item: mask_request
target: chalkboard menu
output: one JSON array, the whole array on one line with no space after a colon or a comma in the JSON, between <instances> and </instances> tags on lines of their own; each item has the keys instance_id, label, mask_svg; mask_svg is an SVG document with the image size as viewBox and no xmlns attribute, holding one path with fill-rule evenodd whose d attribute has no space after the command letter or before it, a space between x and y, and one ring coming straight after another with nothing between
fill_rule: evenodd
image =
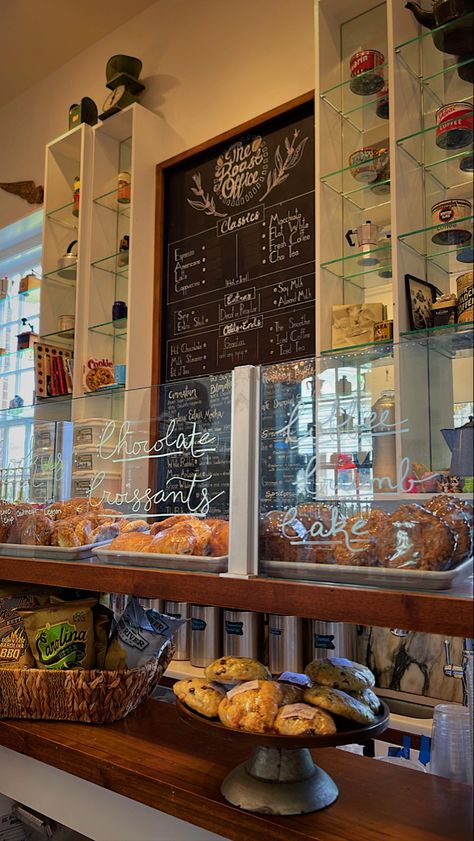
<instances>
[{"instance_id":1,"label":"chalkboard menu","mask_svg":"<svg viewBox=\"0 0 474 841\"><path fill-rule=\"evenodd\" d=\"M223 141L183 156L163 167L163 229L157 233L162 239L163 266L162 301L162 380L169 381L230 371L237 365L274 363L307 357L314 353L315 288L314 275L314 108L312 99L306 97L302 103L284 110Z\"/></svg>"}]
</instances>

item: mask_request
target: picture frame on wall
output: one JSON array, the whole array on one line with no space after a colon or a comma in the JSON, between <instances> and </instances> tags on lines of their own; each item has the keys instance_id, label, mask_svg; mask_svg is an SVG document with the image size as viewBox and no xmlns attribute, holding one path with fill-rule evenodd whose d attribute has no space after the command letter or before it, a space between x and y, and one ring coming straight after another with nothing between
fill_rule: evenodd
<instances>
[{"instance_id":1,"label":"picture frame on wall","mask_svg":"<svg viewBox=\"0 0 474 841\"><path fill-rule=\"evenodd\" d=\"M436 300L436 296L441 293L439 289L432 284L426 281L409 274L405 274L405 285L410 326L410 330L416 330L429 328L433 326L433 315L431 307L432 303Z\"/></svg>"}]
</instances>

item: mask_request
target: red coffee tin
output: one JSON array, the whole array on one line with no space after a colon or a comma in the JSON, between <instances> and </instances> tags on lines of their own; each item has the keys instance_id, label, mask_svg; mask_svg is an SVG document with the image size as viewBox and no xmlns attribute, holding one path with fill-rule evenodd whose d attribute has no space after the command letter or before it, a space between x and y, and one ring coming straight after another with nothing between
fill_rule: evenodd
<instances>
[{"instance_id":1,"label":"red coffee tin","mask_svg":"<svg viewBox=\"0 0 474 841\"><path fill-rule=\"evenodd\" d=\"M375 93L384 87L384 73L382 65L384 65L385 59L383 54L376 50L360 50L353 55L350 60L350 73L351 77L350 88L352 92L361 95L369 95Z\"/></svg>"},{"instance_id":2,"label":"red coffee tin","mask_svg":"<svg viewBox=\"0 0 474 841\"><path fill-rule=\"evenodd\" d=\"M439 108L436 114L436 143L440 148L447 149L461 149L471 145L474 137L473 126L473 104L466 102L454 102L443 106Z\"/></svg>"}]
</instances>

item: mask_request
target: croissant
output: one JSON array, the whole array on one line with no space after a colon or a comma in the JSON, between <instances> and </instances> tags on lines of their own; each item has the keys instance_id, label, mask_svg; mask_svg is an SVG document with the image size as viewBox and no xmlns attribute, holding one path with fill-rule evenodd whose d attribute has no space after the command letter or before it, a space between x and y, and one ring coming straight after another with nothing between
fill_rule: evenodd
<instances>
[{"instance_id":1,"label":"croissant","mask_svg":"<svg viewBox=\"0 0 474 841\"><path fill-rule=\"evenodd\" d=\"M126 520L122 519L120 522L120 532L124 534L136 532L148 532L149 529L148 524L145 520L136 520L127 522Z\"/></svg>"},{"instance_id":2,"label":"croissant","mask_svg":"<svg viewBox=\"0 0 474 841\"><path fill-rule=\"evenodd\" d=\"M150 549L153 539L151 535L138 532L128 532L130 533L118 535L111 543L109 549L114 549L119 551L140 552L146 552L151 551Z\"/></svg>"},{"instance_id":3,"label":"croissant","mask_svg":"<svg viewBox=\"0 0 474 841\"><path fill-rule=\"evenodd\" d=\"M92 530L89 536L89 542L92 543L102 542L110 539L115 538L119 535L120 529L119 523L105 523Z\"/></svg>"},{"instance_id":4,"label":"croissant","mask_svg":"<svg viewBox=\"0 0 474 841\"><path fill-rule=\"evenodd\" d=\"M228 554L229 542L229 523L226 521L217 519L205 521L211 527L210 550L210 554L215 557L223 556Z\"/></svg>"},{"instance_id":5,"label":"croissant","mask_svg":"<svg viewBox=\"0 0 474 841\"><path fill-rule=\"evenodd\" d=\"M163 520L158 521L152 524L150 528L150 534L154 535L174 527L182 523L187 521L196 519L193 515L189 514L185 514L183 515L175 515L167 518Z\"/></svg>"}]
</instances>

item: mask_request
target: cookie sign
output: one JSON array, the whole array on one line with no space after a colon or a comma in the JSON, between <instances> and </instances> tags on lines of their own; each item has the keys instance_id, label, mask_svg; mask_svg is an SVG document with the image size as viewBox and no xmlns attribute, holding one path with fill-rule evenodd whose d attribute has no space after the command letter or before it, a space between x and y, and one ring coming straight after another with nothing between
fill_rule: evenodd
<instances>
[{"instance_id":1,"label":"cookie sign","mask_svg":"<svg viewBox=\"0 0 474 841\"><path fill-rule=\"evenodd\" d=\"M94 358L89 358L83 366L83 382L84 390L88 392L93 392L105 386L113 385L114 381L114 365L113 361L104 357L100 359Z\"/></svg>"}]
</instances>

